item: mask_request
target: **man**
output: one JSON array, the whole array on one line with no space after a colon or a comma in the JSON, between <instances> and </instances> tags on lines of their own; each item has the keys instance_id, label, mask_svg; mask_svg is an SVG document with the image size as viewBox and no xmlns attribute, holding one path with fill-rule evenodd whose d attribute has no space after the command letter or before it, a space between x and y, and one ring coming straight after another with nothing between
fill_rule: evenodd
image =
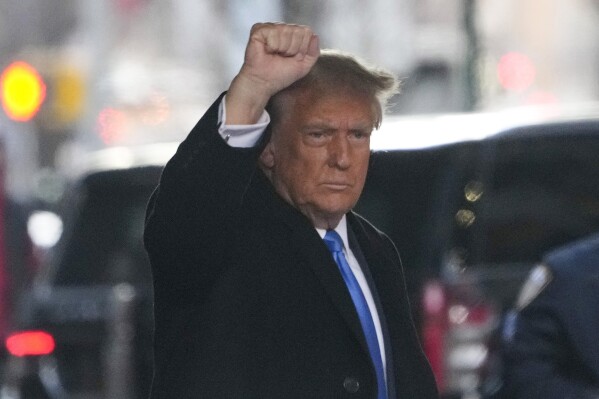
<instances>
[{"instance_id":1,"label":"man","mask_svg":"<svg viewBox=\"0 0 599 399\"><path fill-rule=\"evenodd\" d=\"M329 53L320 55L318 37L306 26L259 23L252 28L243 66L225 94L208 110L168 164L148 207L145 238L155 280L155 374L151 398L405 398L424 399L437 397L434 379L420 347L412 320L400 261L392 241L351 211L362 190L369 161L369 139L372 129L380 123L382 108L378 98L395 90L395 80L387 73L366 68L348 56Z\"/></svg>"},{"instance_id":2,"label":"man","mask_svg":"<svg viewBox=\"0 0 599 399\"><path fill-rule=\"evenodd\" d=\"M533 270L521 293L518 303L519 312L509 328L505 350L506 387L510 398L543 399L599 399L599 346L596 341L599 336L599 233L595 235L549 253L544 259L543 263Z\"/></svg>"}]
</instances>

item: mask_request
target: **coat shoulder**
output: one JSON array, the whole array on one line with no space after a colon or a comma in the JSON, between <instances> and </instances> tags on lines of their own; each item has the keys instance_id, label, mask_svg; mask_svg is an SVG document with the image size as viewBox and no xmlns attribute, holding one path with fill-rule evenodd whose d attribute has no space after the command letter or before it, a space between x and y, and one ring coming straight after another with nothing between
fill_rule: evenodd
<instances>
[{"instance_id":1,"label":"coat shoulder","mask_svg":"<svg viewBox=\"0 0 599 399\"><path fill-rule=\"evenodd\" d=\"M595 234L572 243L558 248L548 253L544 258L544 263L548 265L554 272L558 276L564 278L584 278L592 273L597 273L599 270L599 234Z\"/></svg>"}]
</instances>

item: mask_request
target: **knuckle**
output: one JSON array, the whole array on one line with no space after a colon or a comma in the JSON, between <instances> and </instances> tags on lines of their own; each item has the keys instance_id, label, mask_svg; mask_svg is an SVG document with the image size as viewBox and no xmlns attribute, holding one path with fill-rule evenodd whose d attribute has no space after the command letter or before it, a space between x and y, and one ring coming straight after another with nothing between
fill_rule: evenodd
<instances>
[{"instance_id":1,"label":"knuckle","mask_svg":"<svg viewBox=\"0 0 599 399\"><path fill-rule=\"evenodd\" d=\"M253 33L263 28L266 24L262 23L254 23L251 28L250 32Z\"/></svg>"}]
</instances>

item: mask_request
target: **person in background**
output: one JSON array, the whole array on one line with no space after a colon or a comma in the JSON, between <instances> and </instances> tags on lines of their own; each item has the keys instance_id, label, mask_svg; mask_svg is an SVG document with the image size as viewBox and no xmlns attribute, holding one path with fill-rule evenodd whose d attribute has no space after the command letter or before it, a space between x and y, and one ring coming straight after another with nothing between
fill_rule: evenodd
<instances>
[{"instance_id":1,"label":"person in background","mask_svg":"<svg viewBox=\"0 0 599 399\"><path fill-rule=\"evenodd\" d=\"M504 352L505 364L505 386L507 397L517 399L599 399L599 345L597 340L599 336L599 233L548 253L541 264L532 271L520 294L517 305L517 313L507 326Z\"/></svg>"},{"instance_id":2,"label":"person in background","mask_svg":"<svg viewBox=\"0 0 599 399\"><path fill-rule=\"evenodd\" d=\"M320 52L318 38L308 26L267 23L252 26L243 65L226 93L217 99L167 164L147 209L145 243L153 269L155 309L155 370L151 399L189 398L374 398L430 399L437 397L434 378L422 351L411 316L400 258L391 240L351 210L362 192L369 163L371 131L381 123L385 98L395 92L397 84L392 74L360 64L354 57L337 52Z\"/></svg>"}]
</instances>

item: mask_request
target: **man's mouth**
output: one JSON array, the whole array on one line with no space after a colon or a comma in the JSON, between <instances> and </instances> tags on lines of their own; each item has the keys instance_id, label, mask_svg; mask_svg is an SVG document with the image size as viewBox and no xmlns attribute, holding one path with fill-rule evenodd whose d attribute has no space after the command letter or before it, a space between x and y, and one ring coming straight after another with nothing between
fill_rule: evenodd
<instances>
[{"instance_id":1,"label":"man's mouth","mask_svg":"<svg viewBox=\"0 0 599 399\"><path fill-rule=\"evenodd\" d=\"M345 182L326 182L322 184L329 189L340 191L340 190L344 190L352 186L349 183Z\"/></svg>"}]
</instances>

